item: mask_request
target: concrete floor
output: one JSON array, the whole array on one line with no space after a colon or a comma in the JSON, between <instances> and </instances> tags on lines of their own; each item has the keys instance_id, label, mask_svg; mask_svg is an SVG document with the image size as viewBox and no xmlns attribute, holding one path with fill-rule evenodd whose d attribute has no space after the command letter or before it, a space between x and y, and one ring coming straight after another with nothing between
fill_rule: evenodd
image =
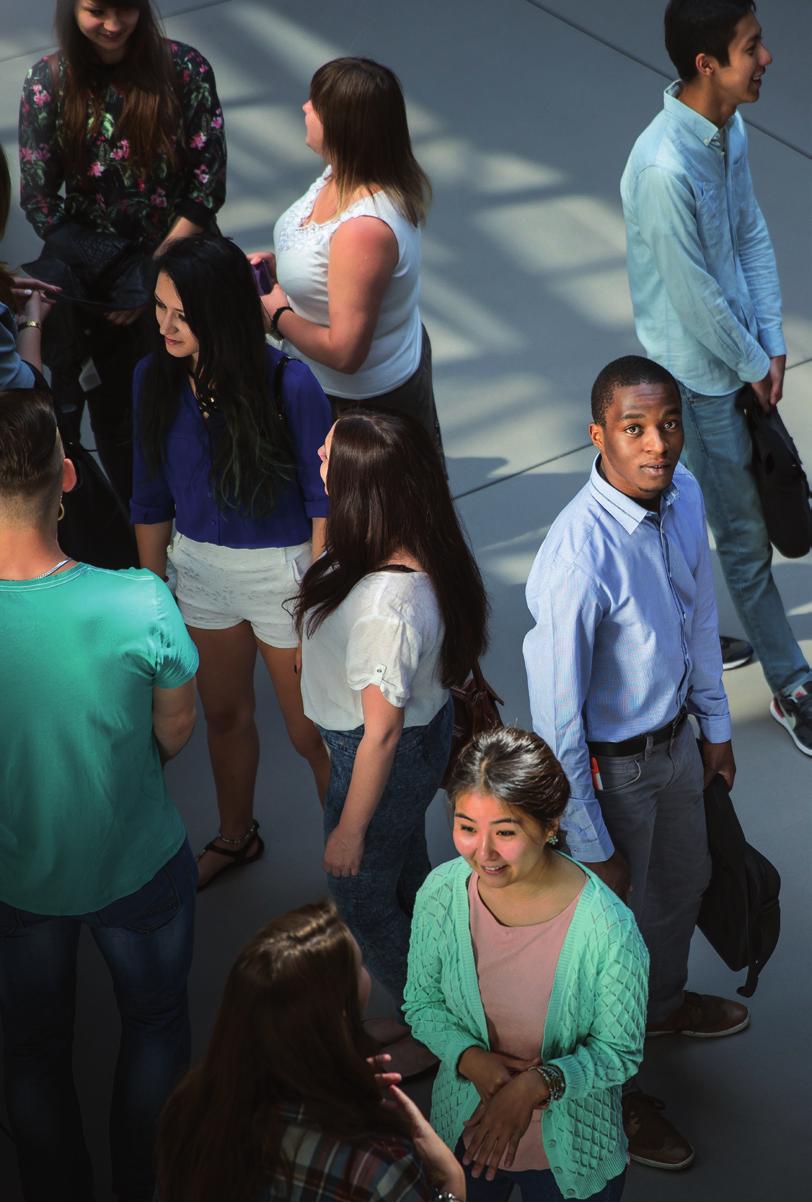
<instances>
[{"instance_id":1,"label":"concrete floor","mask_svg":"<svg viewBox=\"0 0 812 1202\"><path fill-rule=\"evenodd\" d=\"M637 348L626 281L618 179L632 141L661 105L662 87L672 75L661 45L662 0L552 0L410 0L215 0L161 2L169 33L198 47L213 63L228 125L230 194L220 224L247 249L268 246L274 219L316 174L318 165L304 146L300 106L315 66L341 53L365 53L395 67L404 83L417 155L434 180L435 199L425 239L423 310L434 344L435 382L454 492L488 582L493 606L492 644L484 669L506 701L506 720L529 723L520 642L529 624L522 589L533 555L555 515L583 483L591 460L585 446L589 385L603 363ZM735 797L747 836L775 862L783 876L784 935L754 1000L752 1029L734 1039L708 1045L660 1041L652 1048L646 1080L697 1145L697 1162L689 1174L670 1176L633 1166L625 1196L632 1202L806 1197L801 1151L809 1129L809 1036L799 999L810 995L810 890L804 883L810 853L810 766L767 714L769 691L756 664L727 676L739 773ZM753 176L779 256L790 354L783 414L812 467L812 321L810 317L812 154L806 63L812 32L809 0L763 0L758 12L774 57L759 105L748 109ZM287 746L267 681L257 672L257 697L263 747L257 810L269 848L264 862L201 898L192 991L196 1052L202 1050L228 967L239 947L267 917L324 893L319 814L305 770ZM91 947L82 952L76 1062L88 1138L99 1166L99 1202L107 1202L106 1111L117 1031L110 985ZM52 0L1 1L5 20L0 36L0 139L14 155L17 96L26 68L48 43ZM203 729L169 770L170 785L197 847L214 834L215 818ZM776 563L776 576L797 634L812 655L812 566L808 560ZM730 994L738 983L698 936L693 952L692 987ZM16 213L3 248L4 258L18 262L37 254L36 239ZM442 795L429 812L430 845L436 863L452 854ZM0 1137L0 1202L18 1201L11 1147ZM720 577L719 598L725 631L739 631ZM281 800L300 806L300 822L277 822ZM374 995L376 1013L387 1012L386 998Z\"/></svg>"}]
</instances>

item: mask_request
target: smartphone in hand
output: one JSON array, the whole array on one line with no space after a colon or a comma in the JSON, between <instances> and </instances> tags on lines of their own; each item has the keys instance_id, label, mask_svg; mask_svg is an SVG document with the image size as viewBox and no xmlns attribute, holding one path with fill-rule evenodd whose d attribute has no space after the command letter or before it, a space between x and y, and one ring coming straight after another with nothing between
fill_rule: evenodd
<instances>
[{"instance_id":1,"label":"smartphone in hand","mask_svg":"<svg viewBox=\"0 0 812 1202\"><path fill-rule=\"evenodd\" d=\"M271 292L274 286L275 282L267 262L263 260L251 267L257 289L260 296L265 295Z\"/></svg>"}]
</instances>

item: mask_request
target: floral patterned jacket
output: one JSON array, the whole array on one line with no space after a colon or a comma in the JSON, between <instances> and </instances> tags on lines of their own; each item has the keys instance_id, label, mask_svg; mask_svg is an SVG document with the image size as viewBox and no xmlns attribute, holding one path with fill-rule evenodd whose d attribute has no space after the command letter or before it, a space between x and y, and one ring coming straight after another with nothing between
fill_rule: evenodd
<instances>
[{"instance_id":1,"label":"floral patterned jacket","mask_svg":"<svg viewBox=\"0 0 812 1202\"><path fill-rule=\"evenodd\" d=\"M149 171L136 170L129 160L129 142L116 139L116 125L123 108L123 94L111 79L103 95L100 119L88 133L85 169L65 160L61 107L53 92L50 55L32 65L24 82L19 119L19 144L21 175L21 204L27 218L43 240L58 224L72 219L99 231L114 233L152 250L181 216L205 228L225 201L226 146L223 119L212 70L206 59L191 46L169 41L172 62L181 82L182 127L178 132L180 166L174 168L165 156L157 156ZM66 64L61 54L56 54L56 69L61 89L64 84Z\"/></svg>"}]
</instances>

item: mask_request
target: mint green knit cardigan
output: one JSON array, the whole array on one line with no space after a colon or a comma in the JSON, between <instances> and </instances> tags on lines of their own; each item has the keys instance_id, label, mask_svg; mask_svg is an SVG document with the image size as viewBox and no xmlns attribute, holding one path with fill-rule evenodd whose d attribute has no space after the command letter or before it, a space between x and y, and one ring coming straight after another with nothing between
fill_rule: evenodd
<instances>
[{"instance_id":1,"label":"mint green knit cardigan","mask_svg":"<svg viewBox=\"0 0 812 1202\"><path fill-rule=\"evenodd\" d=\"M543 1061L560 1067L567 1085L563 1098L542 1111L543 1141L558 1188L566 1198L587 1199L627 1167L627 1144L622 1125L620 1085L632 1075L642 1059L648 983L648 955L630 910L586 867L588 879L576 907L557 965L540 1052ZM441 865L430 874L417 896L412 926L404 1014L416 1038L425 1043L442 1062L433 1088L431 1124L450 1147L455 1149L465 1123L479 1103L476 1087L457 1073L457 1061L469 1046L489 1048L486 1020L482 1005L471 938L467 886L471 868L462 858Z\"/></svg>"}]
</instances>

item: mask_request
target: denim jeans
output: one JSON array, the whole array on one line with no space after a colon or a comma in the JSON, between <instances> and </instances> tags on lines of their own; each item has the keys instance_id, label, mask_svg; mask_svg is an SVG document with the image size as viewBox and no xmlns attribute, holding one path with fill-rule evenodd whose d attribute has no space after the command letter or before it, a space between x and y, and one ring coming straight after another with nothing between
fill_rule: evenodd
<instances>
[{"instance_id":1,"label":"denim jeans","mask_svg":"<svg viewBox=\"0 0 812 1202\"><path fill-rule=\"evenodd\" d=\"M684 460L702 488L708 521L716 539L717 551L731 597L749 642L753 644L772 692L789 692L810 678L810 668L791 630L771 569L772 551L751 467L753 446L743 413L736 407L737 391L723 396L703 396L681 385L685 436Z\"/></svg>"},{"instance_id":2,"label":"denim jeans","mask_svg":"<svg viewBox=\"0 0 812 1202\"><path fill-rule=\"evenodd\" d=\"M343 918L359 943L369 971L392 995L399 1007L402 1003L411 921L416 894L431 869L425 835L425 813L439 787L450 753L453 711L450 699L427 725L403 729L387 784L366 833L359 875L352 877L328 877L328 886ZM339 822L351 779L356 752L364 732L363 725L351 731L320 730L331 755L331 774L325 801L324 828L326 838Z\"/></svg>"},{"instance_id":3,"label":"denim jeans","mask_svg":"<svg viewBox=\"0 0 812 1202\"><path fill-rule=\"evenodd\" d=\"M465 1166L467 1202L507 1202L514 1188L518 1187L523 1202L566 1202L567 1196L558 1187L552 1170L530 1170L520 1171L497 1169L493 1181L487 1181L483 1175L473 1178L469 1167ZM619 1202L624 1191L626 1170L608 1182L601 1190L588 1196L589 1202ZM454 1154L461 1160L464 1153L463 1145L461 1140Z\"/></svg>"},{"instance_id":4,"label":"denim jeans","mask_svg":"<svg viewBox=\"0 0 812 1202\"><path fill-rule=\"evenodd\" d=\"M84 1138L72 1067L77 947L82 924L88 927L111 972L122 1027L110 1118L110 1136L114 1191L121 1202L150 1202L154 1187L153 1150L155 1127L161 1107L190 1062L190 1032L187 1001L187 977L191 962L197 878L196 864L187 842L145 886L98 912L72 917L53 917L20 911L0 901L0 1003L5 1041L5 1095L26 1202L93 1202L92 1169Z\"/></svg>"}]
</instances>

